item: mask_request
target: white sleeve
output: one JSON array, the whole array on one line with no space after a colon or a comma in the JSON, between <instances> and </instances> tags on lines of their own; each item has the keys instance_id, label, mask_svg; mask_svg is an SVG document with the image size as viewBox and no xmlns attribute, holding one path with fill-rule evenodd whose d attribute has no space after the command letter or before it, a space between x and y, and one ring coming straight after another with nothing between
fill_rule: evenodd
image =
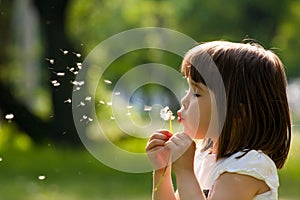
<instances>
[{"instance_id":1,"label":"white sleeve","mask_svg":"<svg viewBox=\"0 0 300 200\"><path fill-rule=\"evenodd\" d=\"M236 173L250 176L264 181L269 186L272 191L277 191L279 184L277 169L274 163L267 155L260 151L251 150L241 158L235 158L245 153L243 152L239 152L227 158L220 160L217 165L215 169L214 177L212 178L214 183L220 175L226 172Z\"/></svg>"}]
</instances>

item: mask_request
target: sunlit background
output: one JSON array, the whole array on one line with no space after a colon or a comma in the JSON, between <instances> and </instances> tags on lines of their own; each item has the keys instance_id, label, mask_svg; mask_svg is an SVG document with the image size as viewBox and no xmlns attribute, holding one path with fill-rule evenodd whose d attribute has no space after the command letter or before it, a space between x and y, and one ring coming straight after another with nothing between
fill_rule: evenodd
<instances>
[{"instance_id":1,"label":"sunlit background","mask_svg":"<svg viewBox=\"0 0 300 200\"><path fill-rule=\"evenodd\" d=\"M0 166L0 199L14 200L35 199L43 200L54 199L58 200L109 199L151 199L151 173L135 174L120 172L105 166L89 154L80 141L73 123L71 106L72 102L72 92L79 90L84 83L74 81L86 56L102 41L120 32L139 27L163 27L181 32L200 42L213 40L254 41L277 53L285 65L288 78L288 94L293 122L293 138L290 156L284 169L279 171L280 181L279 200L293 200L300 199L299 187L300 183L300 72L299 64L300 32L300 1L290 0L283 1L279 0L252 1L192 0L183 1L173 0L51 0L0 0ZM111 108L111 95L123 95L121 90L112 94L115 85L121 76L136 66L151 62L165 64L179 71L181 57L168 52L151 49L145 49L131 52L117 59L107 68L99 82L95 96L88 96L77 105L79 109L94 100L98 119L91 118L87 115L82 116L82 123L90 123L100 120L104 121L107 137L116 145L131 152L143 152L147 139L129 136L121 131L116 124ZM160 124L157 105L168 106L175 112L180 106L179 102L167 88L155 84L139 87L130 98L130 105L125 104L120 106L128 106L128 117L141 126L148 124L157 115L157 123ZM92 125L88 130L92 138L96 135ZM179 125L174 123L175 129Z\"/></svg>"}]
</instances>

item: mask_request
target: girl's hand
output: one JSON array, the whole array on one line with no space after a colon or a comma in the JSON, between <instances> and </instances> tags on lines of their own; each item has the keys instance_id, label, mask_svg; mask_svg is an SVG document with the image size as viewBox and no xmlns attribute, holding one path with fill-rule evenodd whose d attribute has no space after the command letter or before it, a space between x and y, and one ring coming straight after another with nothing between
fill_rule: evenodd
<instances>
[{"instance_id":1,"label":"girl's hand","mask_svg":"<svg viewBox=\"0 0 300 200\"><path fill-rule=\"evenodd\" d=\"M169 140L172 135L168 130L159 130L153 134L150 138L146 146L146 151L149 159L152 165L155 170L163 169L167 164L170 151L165 145L165 143Z\"/></svg>"},{"instance_id":2,"label":"girl's hand","mask_svg":"<svg viewBox=\"0 0 300 200\"><path fill-rule=\"evenodd\" d=\"M165 146L169 148L171 152L172 156L173 166L175 173L179 171L186 170L193 170L194 158L196 147L195 143L192 139L191 137L184 133L178 133L171 137L170 140L165 143Z\"/></svg>"}]
</instances>

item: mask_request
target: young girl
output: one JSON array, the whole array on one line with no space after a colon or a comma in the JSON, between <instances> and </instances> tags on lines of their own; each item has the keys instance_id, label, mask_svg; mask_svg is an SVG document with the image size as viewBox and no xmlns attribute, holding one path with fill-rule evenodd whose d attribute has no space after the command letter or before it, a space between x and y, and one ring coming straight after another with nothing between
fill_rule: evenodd
<instances>
[{"instance_id":1,"label":"young girl","mask_svg":"<svg viewBox=\"0 0 300 200\"><path fill-rule=\"evenodd\" d=\"M207 199L214 200L273 200L278 199L278 189L279 183L277 169L282 168L285 162L290 148L291 128L288 103L286 93L287 83L283 65L278 57L272 52L254 44L247 44L216 41L202 44L190 50L184 57L181 69L189 84L189 90L181 102L182 106L178 113L178 117L184 128L183 133L176 133L169 139L167 130L159 130L152 135L147 143L146 150L149 158L155 169L153 177L153 199L170 200L178 199L183 200L203 200ZM217 68L222 78L226 95L225 103L220 101L220 95L212 88L213 79L207 74L202 74L203 69L210 68L206 62L199 58L204 57L209 56ZM177 189L174 193L171 175L171 170L175 173ZM195 145L193 139L201 139L202 147ZM222 104L226 106L223 123L222 120ZM171 154L172 164L165 167ZM214 117L216 112L218 117Z\"/></svg>"}]
</instances>

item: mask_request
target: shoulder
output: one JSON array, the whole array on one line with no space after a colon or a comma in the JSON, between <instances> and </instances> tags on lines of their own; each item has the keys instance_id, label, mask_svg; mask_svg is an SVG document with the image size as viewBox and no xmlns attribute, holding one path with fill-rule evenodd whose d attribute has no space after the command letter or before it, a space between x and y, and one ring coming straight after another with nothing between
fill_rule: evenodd
<instances>
[{"instance_id":1,"label":"shoulder","mask_svg":"<svg viewBox=\"0 0 300 200\"><path fill-rule=\"evenodd\" d=\"M259 194L265 193L266 192L270 190L270 189L263 180L259 180L250 176L233 173L230 173L226 172L222 174L219 177L215 182L210 195L210 199L217 199L228 200L226 199L235 200L241 200L239 199L248 200L253 200L253 198Z\"/></svg>"},{"instance_id":2,"label":"shoulder","mask_svg":"<svg viewBox=\"0 0 300 200\"><path fill-rule=\"evenodd\" d=\"M254 177L258 179L263 180L269 179L273 177L274 179L278 179L277 173L277 169L275 163L265 154L261 151L251 150L247 152L238 152L234 154L227 158L221 159L218 163L220 170L225 170L222 172L231 172L236 173L253 176Z\"/></svg>"},{"instance_id":3,"label":"shoulder","mask_svg":"<svg viewBox=\"0 0 300 200\"><path fill-rule=\"evenodd\" d=\"M252 199L254 196L270 191L269 195L273 196L277 196L277 191L279 184L277 171L276 167L274 163L267 155L260 151L253 150L246 152L238 152L227 158L220 159L217 163L216 167L213 174L214 184L212 192L213 199L219 199L213 195L218 195L222 194L223 197L228 196L224 199ZM217 193L213 193L217 191Z\"/></svg>"}]
</instances>

